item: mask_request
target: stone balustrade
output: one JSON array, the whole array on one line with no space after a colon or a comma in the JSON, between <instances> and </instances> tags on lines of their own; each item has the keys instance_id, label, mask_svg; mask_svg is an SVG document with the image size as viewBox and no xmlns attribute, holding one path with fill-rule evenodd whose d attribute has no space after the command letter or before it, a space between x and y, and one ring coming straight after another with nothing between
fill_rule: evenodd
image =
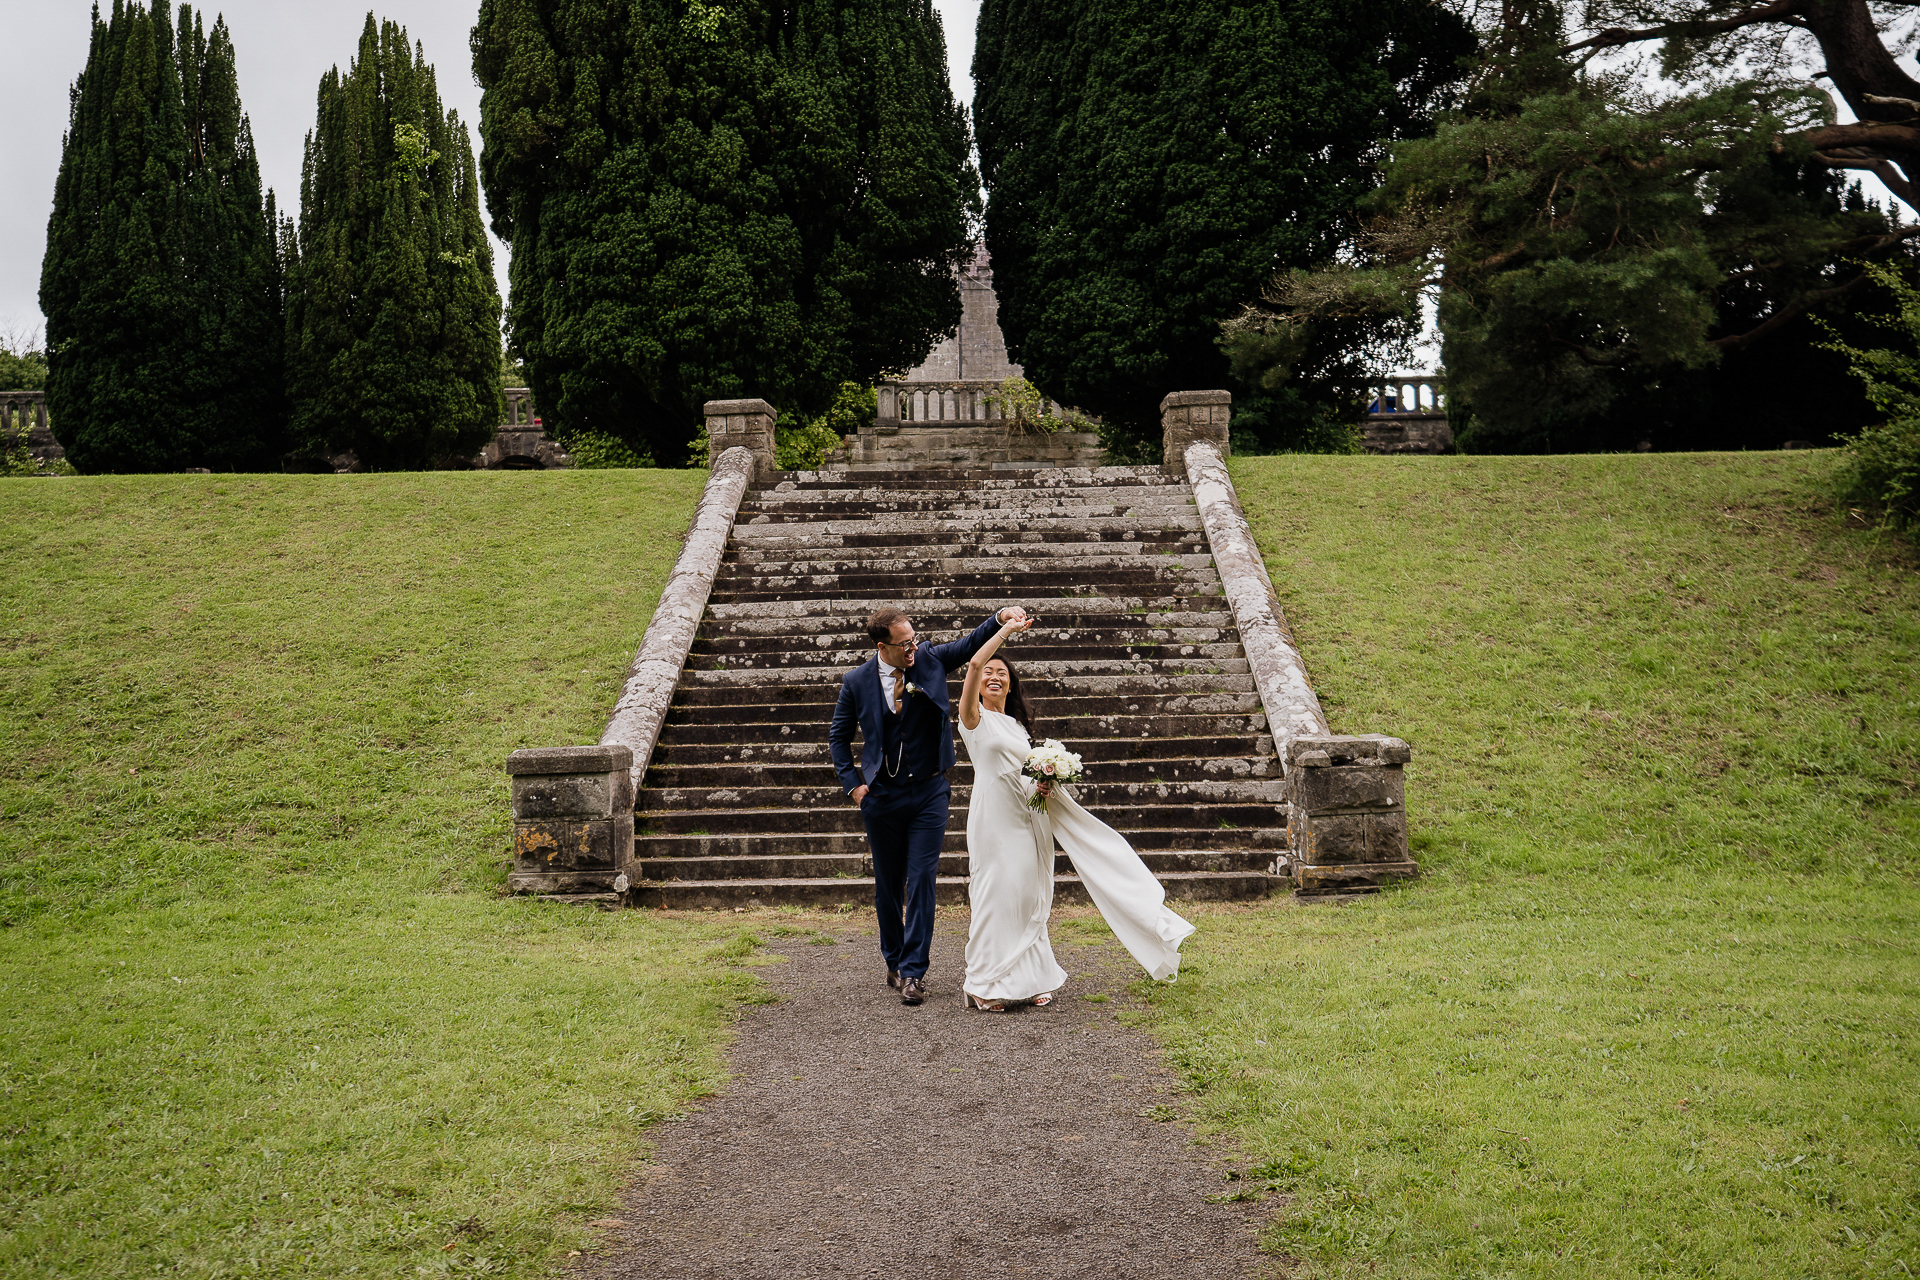
<instances>
[{"instance_id":1,"label":"stone balustrade","mask_svg":"<svg viewBox=\"0 0 1920 1280\"><path fill-rule=\"evenodd\" d=\"M1368 416L1363 428L1363 446L1369 453L1442 453L1451 445L1452 435L1447 415L1444 379L1427 375L1388 375L1367 388Z\"/></svg>"},{"instance_id":2,"label":"stone balustrade","mask_svg":"<svg viewBox=\"0 0 1920 1280\"><path fill-rule=\"evenodd\" d=\"M923 426L939 423L1004 423L1009 416L1006 409L1002 383L988 380L883 382L876 385L877 404L876 427L882 430L896 430L907 424ZM1048 400L1044 405L1048 413L1057 415L1060 406Z\"/></svg>"},{"instance_id":3,"label":"stone balustrade","mask_svg":"<svg viewBox=\"0 0 1920 1280\"><path fill-rule=\"evenodd\" d=\"M52 435L47 414L45 392L32 390L0 391L0 437L10 441L25 443L31 456L44 465L65 458L64 449Z\"/></svg>"}]
</instances>

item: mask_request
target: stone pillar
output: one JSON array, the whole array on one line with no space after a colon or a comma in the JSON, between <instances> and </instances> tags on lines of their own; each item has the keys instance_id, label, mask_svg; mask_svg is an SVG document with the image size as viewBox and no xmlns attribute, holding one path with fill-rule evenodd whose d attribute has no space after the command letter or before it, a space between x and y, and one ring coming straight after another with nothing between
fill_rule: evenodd
<instances>
[{"instance_id":1,"label":"stone pillar","mask_svg":"<svg viewBox=\"0 0 1920 1280\"><path fill-rule=\"evenodd\" d=\"M1367 891L1392 879L1409 878L1418 873L1408 848L1403 765L1411 759L1407 742L1382 735L1347 736L1305 735L1292 738L1286 745L1289 850L1296 894Z\"/></svg>"},{"instance_id":2,"label":"stone pillar","mask_svg":"<svg viewBox=\"0 0 1920 1280\"><path fill-rule=\"evenodd\" d=\"M716 459L729 448L738 446L748 449L754 458L754 481L763 483L770 480L776 470L774 425L777 411L762 398L706 402L703 410L711 444L710 457Z\"/></svg>"},{"instance_id":3,"label":"stone pillar","mask_svg":"<svg viewBox=\"0 0 1920 1280\"><path fill-rule=\"evenodd\" d=\"M1164 397L1160 406L1163 426L1164 464L1168 471L1184 480L1187 476L1186 451L1189 444L1203 440L1215 444L1222 459L1229 457L1229 422L1231 414L1231 394L1224 390L1173 392Z\"/></svg>"},{"instance_id":4,"label":"stone pillar","mask_svg":"<svg viewBox=\"0 0 1920 1280\"><path fill-rule=\"evenodd\" d=\"M512 778L513 862L508 884L513 892L577 896L625 894L634 845L632 750L624 744L521 749L510 754L505 769Z\"/></svg>"}]
</instances>

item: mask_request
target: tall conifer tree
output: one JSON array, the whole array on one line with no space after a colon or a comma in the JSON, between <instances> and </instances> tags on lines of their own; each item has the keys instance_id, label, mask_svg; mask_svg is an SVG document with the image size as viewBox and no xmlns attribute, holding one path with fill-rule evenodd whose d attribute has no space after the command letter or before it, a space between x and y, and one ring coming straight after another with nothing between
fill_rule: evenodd
<instances>
[{"instance_id":1,"label":"tall conifer tree","mask_svg":"<svg viewBox=\"0 0 1920 1280\"><path fill-rule=\"evenodd\" d=\"M208 33L190 6L181 6L175 23L166 0L144 7L116 0L106 22L95 7L89 59L75 85L43 265L41 304L48 321L49 411L70 459L82 471L165 471L200 466L226 471L273 465L285 445L283 285L271 193L263 195L250 127L240 105L233 45L223 19Z\"/></svg>"},{"instance_id":2,"label":"tall conifer tree","mask_svg":"<svg viewBox=\"0 0 1920 1280\"><path fill-rule=\"evenodd\" d=\"M501 420L499 301L478 195L472 146L457 113L442 109L433 68L402 27L369 14L349 71L330 70L319 83L317 125L306 141L298 235L289 256L288 355L297 434L313 450L352 451L369 469L422 468L469 455L486 442Z\"/></svg>"},{"instance_id":3,"label":"tall conifer tree","mask_svg":"<svg viewBox=\"0 0 1920 1280\"><path fill-rule=\"evenodd\" d=\"M547 419L561 430L619 435L665 464L682 463L706 398L759 395L799 412L825 411L842 383L913 366L960 318L956 274L978 200L965 114L950 94L940 22L927 0L723 0L483 0L472 44L482 95L483 169L494 230L512 245L510 332Z\"/></svg>"},{"instance_id":4,"label":"tall conifer tree","mask_svg":"<svg viewBox=\"0 0 1920 1280\"><path fill-rule=\"evenodd\" d=\"M1278 268L1332 261L1354 242L1353 202L1372 187L1388 141L1425 130L1428 114L1461 76L1473 36L1461 18L1429 0L1200 0L1172 5L1136 0L983 0L974 62L976 126L988 194L986 233L1009 351L1043 391L1157 440L1157 402L1168 391L1233 385L1218 330ZM1251 429L1269 444L1302 444L1325 407L1236 386L1236 430ZM1331 374L1350 351L1380 337L1361 326L1340 335L1317 363Z\"/></svg>"}]
</instances>

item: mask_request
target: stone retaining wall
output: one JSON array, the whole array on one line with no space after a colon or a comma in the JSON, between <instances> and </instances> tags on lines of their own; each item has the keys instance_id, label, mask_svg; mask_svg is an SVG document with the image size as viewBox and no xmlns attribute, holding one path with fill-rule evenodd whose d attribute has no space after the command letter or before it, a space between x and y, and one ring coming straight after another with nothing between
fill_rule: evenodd
<instances>
[{"instance_id":1,"label":"stone retaining wall","mask_svg":"<svg viewBox=\"0 0 1920 1280\"><path fill-rule=\"evenodd\" d=\"M755 471L756 459L748 448L735 446L720 454L714 463L685 542L629 671L619 700L600 740L602 745L622 745L631 749L631 773L634 790L639 788L722 560L738 508Z\"/></svg>"},{"instance_id":2,"label":"stone retaining wall","mask_svg":"<svg viewBox=\"0 0 1920 1280\"><path fill-rule=\"evenodd\" d=\"M1224 442L1232 404L1227 391L1171 393L1162 402L1164 444L1170 471L1177 469L1191 483L1215 562L1286 777L1289 841L1288 867L1298 895L1367 891L1388 881L1417 874L1408 850L1402 765L1411 757L1406 742L1377 735L1354 737L1332 735L1239 502L1226 464Z\"/></svg>"}]
</instances>

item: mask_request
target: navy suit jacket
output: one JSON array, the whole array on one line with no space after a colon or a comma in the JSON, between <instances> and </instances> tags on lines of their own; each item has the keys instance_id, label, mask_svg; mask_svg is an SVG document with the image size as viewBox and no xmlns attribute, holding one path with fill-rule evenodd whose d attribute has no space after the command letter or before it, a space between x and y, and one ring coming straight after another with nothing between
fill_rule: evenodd
<instances>
[{"instance_id":1,"label":"navy suit jacket","mask_svg":"<svg viewBox=\"0 0 1920 1280\"><path fill-rule=\"evenodd\" d=\"M968 636L942 645L922 643L916 648L913 666L906 669L906 679L918 691L910 696L903 690L902 723L924 734L930 731L939 739L937 748L930 741L904 744L911 755L931 760L936 749L939 771L951 769L955 763L947 670L964 664L999 630L997 611ZM850 794L857 786L870 785L880 769L886 737L885 718L891 714L880 677L877 655L843 677L829 732L830 756L843 790ZM907 698L929 697L938 716L906 716ZM863 738L860 766L856 769L850 746L857 725Z\"/></svg>"}]
</instances>

